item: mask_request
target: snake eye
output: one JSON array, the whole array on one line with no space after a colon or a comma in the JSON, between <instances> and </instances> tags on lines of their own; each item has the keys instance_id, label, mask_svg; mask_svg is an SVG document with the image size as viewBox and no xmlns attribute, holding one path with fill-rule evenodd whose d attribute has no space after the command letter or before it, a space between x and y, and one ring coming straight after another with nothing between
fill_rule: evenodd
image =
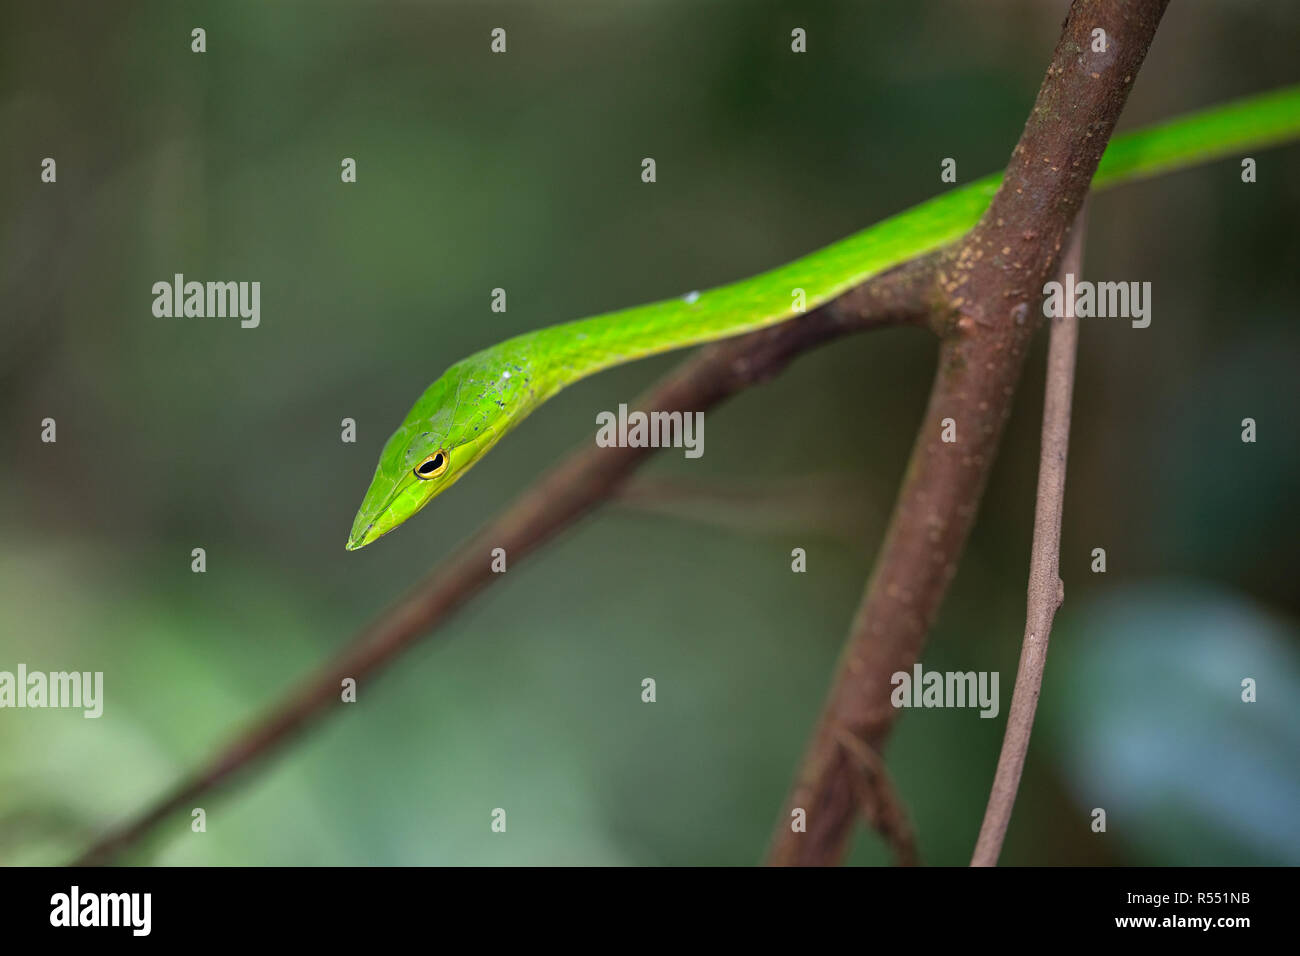
<instances>
[{"instance_id":1,"label":"snake eye","mask_svg":"<svg viewBox=\"0 0 1300 956\"><path fill-rule=\"evenodd\" d=\"M444 452L439 451L425 459L420 465L415 468L414 472L417 477L424 480L430 479L438 476L446 470L448 463L448 457Z\"/></svg>"}]
</instances>

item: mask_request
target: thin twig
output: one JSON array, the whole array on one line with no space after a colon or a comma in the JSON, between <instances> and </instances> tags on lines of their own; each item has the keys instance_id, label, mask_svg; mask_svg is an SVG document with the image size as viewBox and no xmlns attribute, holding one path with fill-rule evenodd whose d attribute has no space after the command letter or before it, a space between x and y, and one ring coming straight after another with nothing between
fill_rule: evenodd
<instances>
[{"instance_id":1,"label":"thin twig","mask_svg":"<svg viewBox=\"0 0 1300 956\"><path fill-rule=\"evenodd\" d=\"M839 742L858 764L861 774L852 778L862 814L893 850L897 864L901 866L918 866L921 862L914 832L907 815L905 806L880 755L856 738L846 733L840 733Z\"/></svg>"},{"instance_id":2,"label":"thin twig","mask_svg":"<svg viewBox=\"0 0 1300 956\"><path fill-rule=\"evenodd\" d=\"M936 378L888 530L820 718L774 833L768 862L778 865L824 865L842 861L859 807L853 790L854 762L842 743L846 733L880 754L898 712L890 703L892 675L915 664L958 563L995 457L1036 322L1035 313L1044 282L1053 274L1067 233L1088 192L1090 181L1161 19L1168 0L1074 0L1028 121L990 208L938 270L947 305L935 319L943 338ZM1092 53L1093 29L1105 29L1108 53ZM805 810L806 831L795 832L789 822L796 807ZM942 440L956 428L955 443Z\"/></svg>"},{"instance_id":3,"label":"thin twig","mask_svg":"<svg viewBox=\"0 0 1300 956\"><path fill-rule=\"evenodd\" d=\"M1050 332L1038 482L1028 588L1026 628L1003 743L986 811L971 862L971 866L995 866L998 860L1017 795L1040 692L1053 619L1064 598L1064 585L1059 575L1060 542L1078 335L1078 324L1072 301L1066 301L1063 316L1053 318ZM1062 281L1067 274L1080 277L1086 224L1086 208L1075 221L1059 273Z\"/></svg>"},{"instance_id":4,"label":"thin twig","mask_svg":"<svg viewBox=\"0 0 1300 956\"><path fill-rule=\"evenodd\" d=\"M602 448L590 442L542 477L400 600L343 648L335 658L142 813L101 838L75 862L82 865L102 864L136 843L167 818L279 748L302 729L337 709L342 679L368 679L444 621L472 595L501 577L490 571L489 553L496 547L505 548L512 566L609 497L655 449L647 448ZM778 374L793 357L845 334L891 325L923 325L931 310L937 256L931 254L877 276L820 309L774 327L715 344L689 358L641 399L640 408L668 411L702 411Z\"/></svg>"},{"instance_id":5,"label":"thin twig","mask_svg":"<svg viewBox=\"0 0 1300 956\"><path fill-rule=\"evenodd\" d=\"M885 492L870 484L871 478L853 473L812 473L772 479L726 476L711 481L642 474L622 487L612 503L622 509L694 523L740 535L814 534L857 546L868 535L881 531L887 516Z\"/></svg>"}]
</instances>

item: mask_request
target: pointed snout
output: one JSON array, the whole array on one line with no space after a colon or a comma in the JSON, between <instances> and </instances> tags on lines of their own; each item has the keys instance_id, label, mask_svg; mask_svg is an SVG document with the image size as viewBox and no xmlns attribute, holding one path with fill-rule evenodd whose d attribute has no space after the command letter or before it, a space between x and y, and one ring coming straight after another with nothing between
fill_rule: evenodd
<instances>
[{"instance_id":1,"label":"pointed snout","mask_svg":"<svg viewBox=\"0 0 1300 956\"><path fill-rule=\"evenodd\" d=\"M363 507L356 515L346 546L346 550L355 551L371 543L389 531L395 526L387 508L376 513Z\"/></svg>"},{"instance_id":2,"label":"pointed snout","mask_svg":"<svg viewBox=\"0 0 1300 956\"><path fill-rule=\"evenodd\" d=\"M346 544L346 550L351 551L358 550L376 539L379 535L374 533L375 523L362 514L358 514Z\"/></svg>"}]
</instances>

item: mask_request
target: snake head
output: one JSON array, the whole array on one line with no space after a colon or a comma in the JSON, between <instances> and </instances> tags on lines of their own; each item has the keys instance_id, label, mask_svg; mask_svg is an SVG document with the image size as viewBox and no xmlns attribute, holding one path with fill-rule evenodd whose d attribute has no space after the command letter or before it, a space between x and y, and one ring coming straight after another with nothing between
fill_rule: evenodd
<instances>
[{"instance_id":1,"label":"snake head","mask_svg":"<svg viewBox=\"0 0 1300 956\"><path fill-rule=\"evenodd\" d=\"M407 521L465 474L527 411L516 401L519 392L511 383L511 378L485 362L467 360L451 368L428 388L386 443L346 544L347 550L358 550Z\"/></svg>"}]
</instances>

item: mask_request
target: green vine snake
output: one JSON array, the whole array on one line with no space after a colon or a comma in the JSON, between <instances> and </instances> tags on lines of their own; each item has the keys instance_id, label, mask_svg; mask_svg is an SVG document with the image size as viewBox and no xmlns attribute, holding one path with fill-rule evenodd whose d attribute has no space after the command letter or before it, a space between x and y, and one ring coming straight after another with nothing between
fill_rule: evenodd
<instances>
[{"instance_id":1,"label":"green vine snake","mask_svg":"<svg viewBox=\"0 0 1300 956\"><path fill-rule=\"evenodd\" d=\"M507 432L564 387L602 370L648 356L741 334L795 318L792 290L803 289L809 311L879 273L954 241L975 225L1002 181L1000 172L938 196L816 252L752 278L680 298L620 310L519 335L456 362L424 392L386 443L347 542L347 550L358 550L405 522L470 470ZM1240 100L1111 140L1091 184L1102 189L1201 163L1244 149L1262 148L1300 136L1300 85Z\"/></svg>"}]
</instances>

